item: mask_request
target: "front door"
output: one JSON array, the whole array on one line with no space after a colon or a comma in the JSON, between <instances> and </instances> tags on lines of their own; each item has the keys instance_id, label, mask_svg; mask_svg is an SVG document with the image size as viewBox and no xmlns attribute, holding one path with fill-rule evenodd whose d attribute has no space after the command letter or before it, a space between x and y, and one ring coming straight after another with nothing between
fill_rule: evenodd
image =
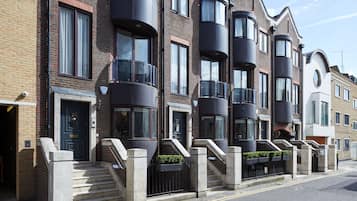
<instances>
[{"instance_id":1,"label":"front door","mask_svg":"<svg viewBox=\"0 0 357 201\"><path fill-rule=\"evenodd\" d=\"M89 103L70 101L66 101L62 100L61 103L61 150L68 150L73 151L74 156L74 160L89 160Z\"/></svg>"},{"instance_id":2,"label":"front door","mask_svg":"<svg viewBox=\"0 0 357 201\"><path fill-rule=\"evenodd\" d=\"M186 113L182 112L173 112L173 138L176 139L186 148Z\"/></svg>"}]
</instances>

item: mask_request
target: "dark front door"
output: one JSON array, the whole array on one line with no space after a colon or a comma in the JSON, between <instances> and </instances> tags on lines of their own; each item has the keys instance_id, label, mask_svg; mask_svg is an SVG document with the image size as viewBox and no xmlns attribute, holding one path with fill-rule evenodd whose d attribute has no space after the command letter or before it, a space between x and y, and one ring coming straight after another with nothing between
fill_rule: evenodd
<instances>
[{"instance_id":1,"label":"dark front door","mask_svg":"<svg viewBox=\"0 0 357 201\"><path fill-rule=\"evenodd\" d=\"M74 160L89 160L89 107L88 103L79 102L71 101L62 101L61 104L61 150L68 150L73 151L74 155Z\"/></svg>"},{"instance_id":2,"label":"dark front door","mask_svg":"<svg viewBox=\"0 0 357 201\"><path fill-rule=\"evenodd\" d=\"M173 138L176 139L186 148L186 113L180 112L173 112Z\"/></svg>"},{"instance_id":3,"label":"dark front door","mask_svg":"<svg viewBox=\"0 0 357 201\"><path fill-rule=\"evenodd\" d=\"M264 139L268 139L268 133L267 135L268 131L268 122L266 121L261 121L261 138Z\"/></svg>"}]
</instances>

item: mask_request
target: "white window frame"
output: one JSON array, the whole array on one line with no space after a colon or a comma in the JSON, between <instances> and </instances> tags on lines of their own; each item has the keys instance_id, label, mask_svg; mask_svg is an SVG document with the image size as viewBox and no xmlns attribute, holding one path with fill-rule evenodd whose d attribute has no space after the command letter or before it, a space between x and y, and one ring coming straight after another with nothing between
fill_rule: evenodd
<instances>
[{"instance_id":1,"label":"white window frame","mask_svg":"<svg viewBox=\"0 0 357 201\"><path fill-rule=\"evenodd\" d=\"M343 117L344 118L343 121L344 121L343 124L345 126L349 126L350 120L350 114L346 114L346 112ZM346 124L345 119L345 115L348 115L349 116L349 120L348 124Z\"/></svg>"},{"instance_id":2,"label":"white window frame","mask_svg":"<svg viewBox=\"0 0 357 201\"><path fill-rule=\"evenodd\" d=\"M352 124L352 129L353 131L357 131L357 121L353 121ZM354 125L356 125L356 128L354 128Z\"/></svg>"},{"instance_id":3,"label":"white window frame","mask_svg":"<svg viewBox=\"0 0 357 201\"><path fill-rule=\"evenodd\" d=\"M336 111L335 114L335 125L341 125L341 112ZM336 122L336 116L337 112L339 115L339 123Z\"/></svg>"},{"instance_id":4,"label":"white window frame","mask_svg":"<svg viewBox=\"0 0 357 201\"><path fill-rule=\"evenodd\" d=\"M357 110L357 99L353 99L352 105L353 109Z\"/></svg>"},{"instance_id":5,"label":"white window frame","mask_svg":"<svg viewBox=\"0 0 357 201\"><path fill-rule=\"evenodd\" d=\"M299 53L297 49L293 48L293 54L292 52L293 62L293 66L298 67L299 67L299 60L300 58Z\"/></svg>"},{"instance_id":6,"label":"white window frame","mask_svg":"<svg viewBox=\"0 0 357 201\"><path fill-rule=\"evenodd\" d=\"M344 138L343 141L343 151L349 151L350 150L351 142L350 138ZM348 140L349 142L349 146L347 150L345 147L345 141Z\"/></svg>"},{"instance_id":7,"label":"white window frame","mask_svg":"<svg viewBox=\"0 0 357 201\"><path fill-rule=\"evenodd\" d=\"M335 97L341 97L341 85L337 84L335 84ZM339 87L338 96L336 93L336 87Z\"/></svg>"},{"instance_id":8,"label":"white window frame","mask_svg":"<svg viewBox=\"0 0 357 201\"><path fill-rule=\"evenodd\" d=\"M268 52L269 45L267 44L269 44L268 41L269 41L268 39L269 37L267 33L262 30L259 30L259 50L264 53L267 54Z\"/></svg>"},{"instance_id":9,"label":"white window frame","mask_svg":"<svg viewBox=\"0 0 357 201\"><path fill-rule=\"evenodd\" d=\"M340 138L337 138L335 140L336 149L339 151L339 150L341 150L341 139ZM337 143L337 142L339 142ZM337 145L338 144L338 145Z\"/></svg>"},{"instance_id":10,"label":"white window frame","mask_svg":"<svg viewBox=\"0 0 357 201\"><path fill-rule=\"evenodd\" d=\"M351 93L350 95L350 89L346 88L344 88L343 93L343 99L346 101L350 101L350 97ZM348 91L348 98L347 96L348 99L345 98L345 91Z\"/></svg>"}]
</instances>

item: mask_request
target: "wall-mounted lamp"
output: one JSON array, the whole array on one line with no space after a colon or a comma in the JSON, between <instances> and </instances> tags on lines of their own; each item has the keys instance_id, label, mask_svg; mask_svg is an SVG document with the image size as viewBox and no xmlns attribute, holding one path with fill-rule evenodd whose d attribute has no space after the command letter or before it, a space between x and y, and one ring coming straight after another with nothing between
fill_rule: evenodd
<instances>
[{"instance_id":1,"label":"wall-mounted lamp","mask_svg":"<svg viewBox=\"0 0 357 201\"><path fill-rule=\"evenodd\" d=\"M99 88L101 95L107 95L108 91L108 87L106 86L99 86Z\"/></svg>"},{"instance_id":2,"label":"wall-mounted lamp","mask_svg":"<svg viewBox=\"0 0 357 201\"><path fill-rule=\"evenodd\" d=\"M198 105L198 101L197 100L193 100L192 103L194 107L197 107Z\"/></svg>"}]
</instances>

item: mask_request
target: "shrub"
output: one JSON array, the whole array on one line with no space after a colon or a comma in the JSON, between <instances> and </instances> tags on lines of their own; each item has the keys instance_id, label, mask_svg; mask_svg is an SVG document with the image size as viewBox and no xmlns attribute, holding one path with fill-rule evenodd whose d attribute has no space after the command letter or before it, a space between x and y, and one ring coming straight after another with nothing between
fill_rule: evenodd
<instances>
[{"instance_id":1,"label":"shrub","mask_svg":"<svg viewBox=\"0 0 357 201\"><path fill-rule=\"evenodd\" d=\"M182 163L184 159L183 156L179 155L158 155L157 159L160 164L177 164Z\"/></svg>"},{"instance_id":2,"label":"shrub","mask_svg":"<svg viewBox=\"0 0 357 201\"><path fill-rule=\"evenodd\" d=\"M271 157L278 157L279 155L279 158L282 154L282 152L280 151L271 151L270 154Z\"/></svg>"}]
</instances>

